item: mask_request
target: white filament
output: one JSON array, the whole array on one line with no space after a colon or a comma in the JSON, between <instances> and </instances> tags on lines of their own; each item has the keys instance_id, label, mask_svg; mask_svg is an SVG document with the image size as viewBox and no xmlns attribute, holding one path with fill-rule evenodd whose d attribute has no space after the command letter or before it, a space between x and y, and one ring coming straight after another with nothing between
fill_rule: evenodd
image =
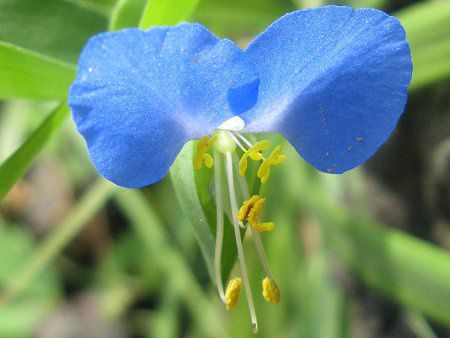
<instances>
[{"instance_id":1,"label":"white filament","mask_svg":"<svg viewBox=\"0 0 450 338\"><path fill-rule=\"evenodd\" d=\"M241 134L237 132L234 133L245 143L251 148L252 146L251 142Z\"/></svg>"},{"instance_id":2,"label":"white filament","mask_svg":"<svg viewBox=\"0 0 450 338\"><path fill-rule=\"evenodd\" d=\"M257 231L252 231L252 227L250 225L249 230L250 231L260 260L264 270L267 277L271 278L273 280L270 270L267 258L262 241L260 235ZM247 183L243 176L237 175L243 196L246 201L250 198L250 195Z\"/></svg>"},{"instance_id":3,"label":"white filament","mask_svg":"<svg viewBox=\"0 0 450 338\"><path fill-rule=\"evenodd\" d=\"M247 151L236 137L231 131L227 130L227 132L231 138L235 143L235 144L239 146L240 149L244 152L246 152Z\"/></svg>"},{"instance_id":4,"label":"white filament","mask_svg":"<svg viewBox=\"0 0 450 338\"><path fill-rule=\"evenodd\" d=\"M224 226L224 217L222 197L222 184L221 180L222 176L222 169L220 161L220 157L216 149L214 152L214 174L216 206L216 237L215 250L214 263L216 283L220 297L223 303L226 303L226 299L223 284L221 270L221 258L223 242Z\"/></svg>"},{"instance_id":5,"label":"white filament","mask_svg":"<svg viewBox=\"0 0 450 338\"><path fill-rule=\"evenodd\" d=\"M229 188L231 209L232 213L232 221L235 234L236 241L239 261L240 261L241 272L248 303L251 319L252 325L252 329L254 333L258 333L258 327L254 304L247 272L246 264L242 244L238 221L237 217L238 209L234 186L233 170L231 153L227 152L226 155L226 171L228 184Z\"/></svg>"}]
</instances>

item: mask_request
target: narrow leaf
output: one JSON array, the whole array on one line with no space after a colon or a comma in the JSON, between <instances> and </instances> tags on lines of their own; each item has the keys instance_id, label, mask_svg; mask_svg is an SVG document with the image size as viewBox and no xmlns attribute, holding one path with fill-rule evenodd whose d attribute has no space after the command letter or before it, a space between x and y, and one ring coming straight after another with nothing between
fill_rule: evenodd
<instances>
[{"instance_id":1,"label":"narrow leaf","mask_svg":"<svg viewBox=\"0 0 450 338\"><path fill-rule=\"evenodd\" d=\"M190 17L190 16L198 4L199 0L148 0L141 20L140 27L145 29L150 26L173 25Z\"/></svg>"},{"instance_id":2,"label":"narrow leaf","mask_svg":"<svg viewBox=\"0 0 450 338\"><path fill-rule=\"evenodd\" d=\"M177 158L170 171L171 177L179 203L184 212L187 216L192 226L211 277L214 276L214 266L213 262L214 254L215 241L209 224L207 215L203 209L199 194L200 193L208 195L207 187L197 186L195 176L196 173L192 164L192 160L195 147L195 142L188 142L185 146Z\"/></svg>"},{"instance_id":3,"label":"narrow leaf","mask_svg":"<svg viewBox=\"0 0 450 338\"><path fill-rule=\"evenodd\" d=\"M34 99L65 99L68 95L68 89L75 76L75 66L55 60L7 43L0 42L0 99L5 99L23 97Z\"/></svg>"},{"instance_id":4,"label":"narrow leaf","mask_svg":"<svg viewBox=\"0 0 450 338\"><path fill-rule=\"evenodd\" d=\"M111 18L109 27L111 31L114 31L129 27L135 27L139 26L142 14L146 5L145 0L119 0L113 11Z\"/></svg>"},{"instance_id":5,"label":"narrow leaf","mask_svg":"<svg viewBox=\"0 0 450 338\"><path fill-rule=\"evenodd\" d=\"M400 11L395 14L404 25L411 48L411 52L414 68L411 89L416 90L428 85L442 81L450 78L450 26L448 23L450 20L450 1L435 1L433 2L423 2Z\"/></svg>"},{"instance_id":6,"label":"narrow leaf","mask_svg":"<svg viewBox=\"0 0 450 338\"><path fill-rule=\"evenodd\" d=\"M66 1L56 0L1 0L0 5L0 40L43 55L69 63L76 64L81 49L92 35L107 29L107 22L105 17L88 9Z\"/></svg>"},{"instance_id":7,"label":"narrow leaf","mask_svg":"<svg viewBox=\"0 0 450 338\"><path fill-rule=\"evenodd\" d=\"M109 16L111 12L112 12L117 0L64 0L70 2L82 7L85 7L90 10L98 12L103 15L108 16Z\"/></svg>"},{"instance_id":8,"label":"narrow leaf","mask_svg":"<svg viewBox=\"0 0 450 338\"><path fill-rule=\"evenodd\" d=\"M369 221L329 209L326 211L322 210L322 225L330 244L333 248L351 268L355 270L368 285L384 293L405 306L418 311L450 327L450 255L445 251L423 241L414 238L402 232L386 228Z\"/></svg>"},{"instance_id":9,"label":"narrow leaf","mask_svg":"<svg viewBox=\"0 0 450 338\"><path fill-rule=\"evenodd\" d=\"M25 142L22 146L13 153L0 167L0 199L1 201L8 191L23 174L27 169L33 160L50 138L59 128L69 113L69 109L66 105L62 105L53 112Z\"/></svg>"}]
</instances>

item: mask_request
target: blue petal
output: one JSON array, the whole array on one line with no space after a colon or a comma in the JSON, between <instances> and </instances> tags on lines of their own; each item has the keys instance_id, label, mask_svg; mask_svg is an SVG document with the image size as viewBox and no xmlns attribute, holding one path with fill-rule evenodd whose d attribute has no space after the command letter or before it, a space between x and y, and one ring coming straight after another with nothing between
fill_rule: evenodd
<instances>
[{"instance_id":1,"label":"blue petal","mask_svg":"<svg viewBox=\"0 0 450 338\"><path fill-rule=\"evenodd\" d=\"M70 89L69 104L79 131L86 140L91 158L99 173L116 184L127 187L138 188L155 182L163 178L182 147L188 141L213 132L220 124L254 105L257 97L258 83L257 75L251 63L244 61L248 57L230 40L220 40L200 24L181 24L174 27L151 28L150 30L128 29L113 33L103 33L92 38L85 47L80 57L76 80ZM246 101L235 101L244 94L248 95Z\"/></svg>"},{"instance_id":2,"label":"blue petal","mask_svg":"<svg viewBox=\"0 0 450 338\"><path fill-rule=\"evenodd\" d=\"M260 89L257 106L240 116L246 123L246 131L251 132L277 131L284 135L306 161L321 171L332 173L340 173L353 168L367 160L387 139L395 127L404 107L412 71L410 52L403 28L397 19L377 10L371 9L356 10L346 7L328 6L320 8L293 12L279 19L253 41L246 51L259 71Z\"/></svg>"}]
</instances>

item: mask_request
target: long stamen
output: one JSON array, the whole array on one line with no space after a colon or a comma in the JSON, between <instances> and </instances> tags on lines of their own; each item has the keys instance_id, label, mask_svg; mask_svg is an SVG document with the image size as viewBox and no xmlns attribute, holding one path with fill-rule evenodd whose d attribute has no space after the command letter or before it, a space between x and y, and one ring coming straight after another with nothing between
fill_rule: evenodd
<instances>
[{"instance_id":1,"label":"long stamen","mask_svg":"<svg viewBox=\"0 0 450 338\"><path fill-rule=\"evenodd\" d=\"M252 147L252 143L248 140L241 134L237 132L234 132L234 134L236 134L243 142L247 144L247 146Z\"/></svg>"},{"instance_id":2,"label":"long stamen","mask_svg":"<svg viewBox=\"0 0 450 338\"><path fill-rule=\"evenodd\" d=\"M272 279L273 279L270 270L267 258L262 241L260 235L257 231L252 231L252 227L249 227L257 252L262 265L266 275ZM244 177L237 175L240 186L244 199L246 200L250 198L250 194L248 186L246 181Z\"/></svg>"},{"instance_id":3,"label":"long stamen","mask_svg":"<svg viewBox=\"0 0 450 338\"><path fill-rule=\"evenodd\" d=\"M227 130L227 132L228 134L235 143L235 144L239 146L240 149L244 152L248 151L247 150L236 137L232 132Z\"/></svg>"},{"instance_id":4,"label":"long stamen","mask_svg":"<svg viewBox=\"0 0 450 338\"><path fill-rule=\"evenodd\" d=\"M217 216L216 220L216 233L215 254L214 261L216 282L219 294L222 302L226 303L226 299L223 285L221 269L221 258L223 242L224 226L224 215L222 199L222 184L221 180L222 176L222 166L220 157L217 151L218 150L214 150L214 161L216 164L214 168L215 184L216 212Z\"/></svg>"},{"instance_id":5,"label":"long stamen","mask_svg":"<svg viewBox=\"0 0 450 338\"><path fill-rule=\"evenodd\" d=\"M241 237L237 218L238 208L234 189L234 185L233 170L231 153L227 151L226 156L227 163L226 164L226 170L229 189L230 197L230 201L232 213L232 221L235 234L236 241L238 254L239 259L241 268L241 272L245 290L247 297L249 308L252 324L252 329L254 333L258 333L258 328L256 315L254 305L253 299L247 273L245 258L242 246Z\"/></svg>"}]
</instances>

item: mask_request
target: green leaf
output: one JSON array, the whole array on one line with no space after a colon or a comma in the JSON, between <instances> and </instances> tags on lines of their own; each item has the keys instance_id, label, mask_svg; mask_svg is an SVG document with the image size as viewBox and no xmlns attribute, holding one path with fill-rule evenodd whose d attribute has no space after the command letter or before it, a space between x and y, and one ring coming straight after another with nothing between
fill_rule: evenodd
<instances>
[{"instance_id":1,"label":"green leaf","mask_svg":"<svg viewBox=\"0 0 450 338\"><path fill-rule=\"evenodd\" d=\"M192 161L196 143L195 140L187 143L178 156L170 171L172 182L180 205L185 214L188 218L200 247L204 258L212 281L216 283L214 276L215 233L216 231L216 207L212 195L212 188L210 186L214 180L213 175L213 170L206 169L196 170L193 167ZM222 276L225 282L236 260L236 247L234 231L227 217L225 217L222 257ZM224 194L227 196L227 185L223 183ZM226 209L226 202L227 198L224 198L224 208Z\"/></svg>"},{"instance_id":2,"label":"green leaf","mask_svg":"<svg viewBox=\"0 0 450 338\"><path fill-rule=\"evenodd\" d=\"M200 0L148 0L140 23L140 27L145 29L151 26L174 25L189 18Z\"/></svg>"},{"instance_id":3,"label":"green leaf","mask_svg":"<svg viewBox=\"0 0 450 338\"><path fill-rule=\"evenodd\" d=\"M412 58L414 67L411 89L416 90L428 85L442 81L450 78L450 24L450 1L435 1L433 2L424 2L407 8L396 13L396 15L402 23L405 28L410 45Z\"/></svg>"},{"instance_id":4,"label":"green leaf","mask_svg":"<svg viewBox=\"0 0 450 338\"><path fill-rule=\"evenodd\" d=\"M0 64L0 99L22 97L34 99L62 99L67 97L69 85L75 79L75 67L80 51L90 37L98 32L106 30L107 22L105 17L75 4L59 0L2 0L0 4Z\"/></svg>"},{"instance_id":5,"label":"green leaf","mask_svg":"<svg viewBox=\"0 0 450 338\"><path fill-rule=\"evenodd\" d=\"M344 326L346 310L346 306L344 292L340 287L336 280L334 280L330 272L330 260L325 251L320 251L313 253L309 259L307 266L305 285L305 305L304 332L303 337L335 337L333 338L345 337L344 332Z\"/></svg>"},{"instance_id":6,"label":"green leaf","mask_svg":"<svg viewBox=\"0 0 450 338\"><path fill-rule=\"evenodd\" d=\"M110 15L113 10L113 9L116 4L117 0L64 0L70 2L82 7L85 7L90 10L95 11L103 15L108 16Z\"/></svg>"},{"instance_id":7,"label":"green leaf","mask_svg":"<svg viewBox=\"0 0 450 338\"><path fill-rule=\"evenodd\" d=\"M24 97L34 99L65 99L68 95L68 88L74 79L76 70L74 66L67 64L10 44L6 43L0 41L0 99L6 99L20 97Z\"/></svg>"},{"instance_id":8,"label":"green leaf","mask_svg":"<svg viewBox=\"0 0 450 338\"><path fill-rule=\"evenodd\" d=\"M69 113L69 109L66 105L62 105L53 112L25 142L22 146L11 155L0 167L0 200L2 200L5 195L14 184L23 174L36 156L50 138L59 128Z\"/></svg>"},{"instance_id":9,"label":"green leaf","mask_svg":"<svg viewBox=\"0 0 450 338\"><path fill-rule=\"evenodd\" d=\"M240 0L229 0L225 1L219 0L202 0L193 15L195 21L198 21L210 28L216 34L229 37L238 38L242 38L243 32L246 34L258 34L263 30L271 23L287 12L296 10L291 1L281 0L248 0L244 1Z\"/></svg>"},{"instance_id":10,"label":"green leaf","mask_svg":"<svg viewBox=\"0 0 450 338\"><path fill-rule=\"evenodd\" d=\"M110 24L110 30L114 31L129 27L135 27L139 26L141 19L142 14L144 10L146 4L146 0L119 0L117 4L114 9L111 19Z\"/></svg>"},{"instance_id":11,"label":"green leaf","mask_svg":"<svg viewBox=\"0 0 450 338\"><path fill-rule=\"evenodd\" d=\"M441 249L404 233L381 226L365 219L361 219L328 207L327 210L322 210L322 224L325 235L333 248L351 268L355 270L368 285L384 293L409 308L414 309L450 327L450 255Z\"/></svg>"},{"instance_id":12,"label":"green leaf","mask_svg":"<svg viewBox=\"0 0 450 338\"><path fill-rule=\"evenodd\" d=\"M43 55L69 63L76 64L80 51L91 36L107 29L107 22L105 17L69 2L58 0L1 0L0 5L0 40Z\"/></svg>"},{"instance_id":13,"label":"green leaf","mask_svg":"<svg viewBox=\"0 0 450 338\"><path fill-rule=\"evenodd\" d=\"M191 223L212 280L214 281L214 252L215 242L212 230L216 226L211 224L202 206L207 204L206 200L202 203L200 197L200 193L204 196L209 196L206 174L206 170L196 171L193 167L192 160L195 149L195 142L191 141L186 144L178 156L171 168L170 173L177 197L181 207ZM198 180L207 184L197 184L196 179L196 175Z\"/></svg>"}]
</instances>

